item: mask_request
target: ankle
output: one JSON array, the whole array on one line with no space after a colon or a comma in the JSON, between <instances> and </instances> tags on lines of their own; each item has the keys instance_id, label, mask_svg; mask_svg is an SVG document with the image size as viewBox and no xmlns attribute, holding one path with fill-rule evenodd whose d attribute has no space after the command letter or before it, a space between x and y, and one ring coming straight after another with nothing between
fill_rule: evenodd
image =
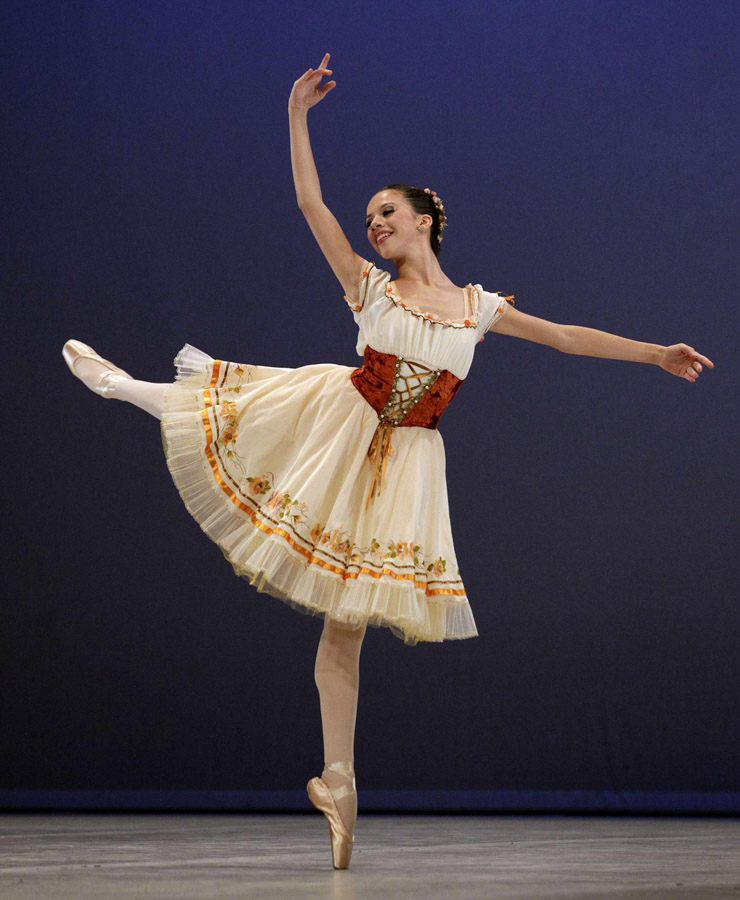
<instances>
[{"instance_id":1,"label":"ankle","mask_svg":"<svg viewBox=\"0 0 740 900\"><path fill-rule=\"evenodd\" d=\"M325 764L322 774L322 778L330 785L346 785L354 790L355 786L355 773L353 759L346 761L338 761Z\"/></svg>"},{"instance_id":2,"label":"ankle","mask_svg":"<svg viewBox=\"0 0 740 900\"><path fill-rule=\"evenodd\" d=\"M321 778L330 791L340 817L347 831L352 835L357 817L358 804L353 763L350 761L346 762L328 764L324 767Z\"/></svg>"}]
</instances>

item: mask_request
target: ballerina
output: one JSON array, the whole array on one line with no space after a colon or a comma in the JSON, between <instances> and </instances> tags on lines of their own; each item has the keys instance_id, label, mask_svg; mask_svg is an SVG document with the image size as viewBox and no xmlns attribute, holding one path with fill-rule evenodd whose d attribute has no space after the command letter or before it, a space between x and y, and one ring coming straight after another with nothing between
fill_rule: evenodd
<instances>
[{"instance_id":1,"label":"ballerina","mask_svg":"<svg viewBox=\"0 0 740 900\"><path fill-rule=\"evenodd\" d=\"M476 347L488 332L522 338L569 353L653 364L692 383L713 362L686 344L661 345L636 341L586 327L557 324L516 310L512 300L475 284L457 285L445 275L438 260L447 219L443 202L434 191L394 182L372 196L366 210L367 239L376 256L396 266L397 278L353 250L334 216L324 204L308 133L307 113L335 87L327 55L295 81L289 99L291 158L298 205L341 286L359 330L357 349L364 362L360 368L325 363L292 369L214 359L188 344L177 354L175 383L158 384L137 380L81 342L68 340L62 353L72 373L100 396L131 402L161 420L168 468L190 512L222 550L239 576L298 610L324 617L314 671L321 711L325 769L307 784L309 798L329 823L333 867L349 867L357 812L354 753L360 653L367 626L385 627L409 644L475 637L478 633L454 552L438 420L466 379Z\"/></svg>"}]
</instances>

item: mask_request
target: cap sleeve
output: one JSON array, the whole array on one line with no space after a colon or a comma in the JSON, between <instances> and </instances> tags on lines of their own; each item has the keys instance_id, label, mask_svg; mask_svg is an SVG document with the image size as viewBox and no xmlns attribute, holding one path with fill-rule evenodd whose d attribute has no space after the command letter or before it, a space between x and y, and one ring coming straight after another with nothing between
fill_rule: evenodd
<instances>
[{"instance_id":1,"label":"cap sleeve","mask_svg":"<svg viewBox=\"0 0 740 900\"><path fill-rule=\"evenodd\" d=\"M372 261L363 260L360 276L355 292L356 297L351 297L345 294L344 298L352 311L356 321L380 296L384 296L386 286L391 277L389 273L376 267Z\"/></svg>"},{"instance_id":2,"label":"cap sleeve","mask_svg":"<svg viewBox=\"0 0 740 900\"><path fill-rule=\"evenodd\" d=\"M484 291L479 285L475 285L479 292L480 302L478 321L478 327L479 339L482 341L486 331L499 319L504 315L509 305L514 305L513 301L514 295L505 296L495 292L490 292Z\"/></svg>"}]
</instances>

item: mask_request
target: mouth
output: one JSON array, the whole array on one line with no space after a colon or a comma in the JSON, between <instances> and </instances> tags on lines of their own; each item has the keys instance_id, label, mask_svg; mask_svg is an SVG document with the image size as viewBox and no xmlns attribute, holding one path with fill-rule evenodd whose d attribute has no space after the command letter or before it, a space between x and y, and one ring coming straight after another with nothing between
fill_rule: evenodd
<instances>
[{"instance_id":1,"label":"mouth","mask_svg":"<svg viewBox=\"0 0 740 900\"><path fill-rule=\"evenodd\" d=\"M382 232L376 235L376 244L379 246L387 240L387 238L391 236L392 232Z\"/></svg>"}]
</instances>

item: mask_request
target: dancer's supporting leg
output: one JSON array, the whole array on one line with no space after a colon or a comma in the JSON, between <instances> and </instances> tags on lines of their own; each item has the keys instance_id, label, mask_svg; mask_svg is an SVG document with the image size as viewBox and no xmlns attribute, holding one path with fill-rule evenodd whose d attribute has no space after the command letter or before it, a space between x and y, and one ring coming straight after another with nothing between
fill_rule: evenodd
<instances>
[{"instance_id":1,"label":"dancer's supporting leg","mask_svg":"<svg viewBox=\"0 0 740 900\"><path fill-rule=\"evenodd\" d=\"M315 681L319 692L321 709L325 766L338 761L354 761L354 739L359 683L359 661L361 648L367 625L356 629L325 616L324 628L319 643L315 666ZM357 794L353 793L336 801L339 814L345 826L351 833L357 814ZM324 769L321 778L332 791L348 783L346 775Z\"/></svg>"}]
</instances>

